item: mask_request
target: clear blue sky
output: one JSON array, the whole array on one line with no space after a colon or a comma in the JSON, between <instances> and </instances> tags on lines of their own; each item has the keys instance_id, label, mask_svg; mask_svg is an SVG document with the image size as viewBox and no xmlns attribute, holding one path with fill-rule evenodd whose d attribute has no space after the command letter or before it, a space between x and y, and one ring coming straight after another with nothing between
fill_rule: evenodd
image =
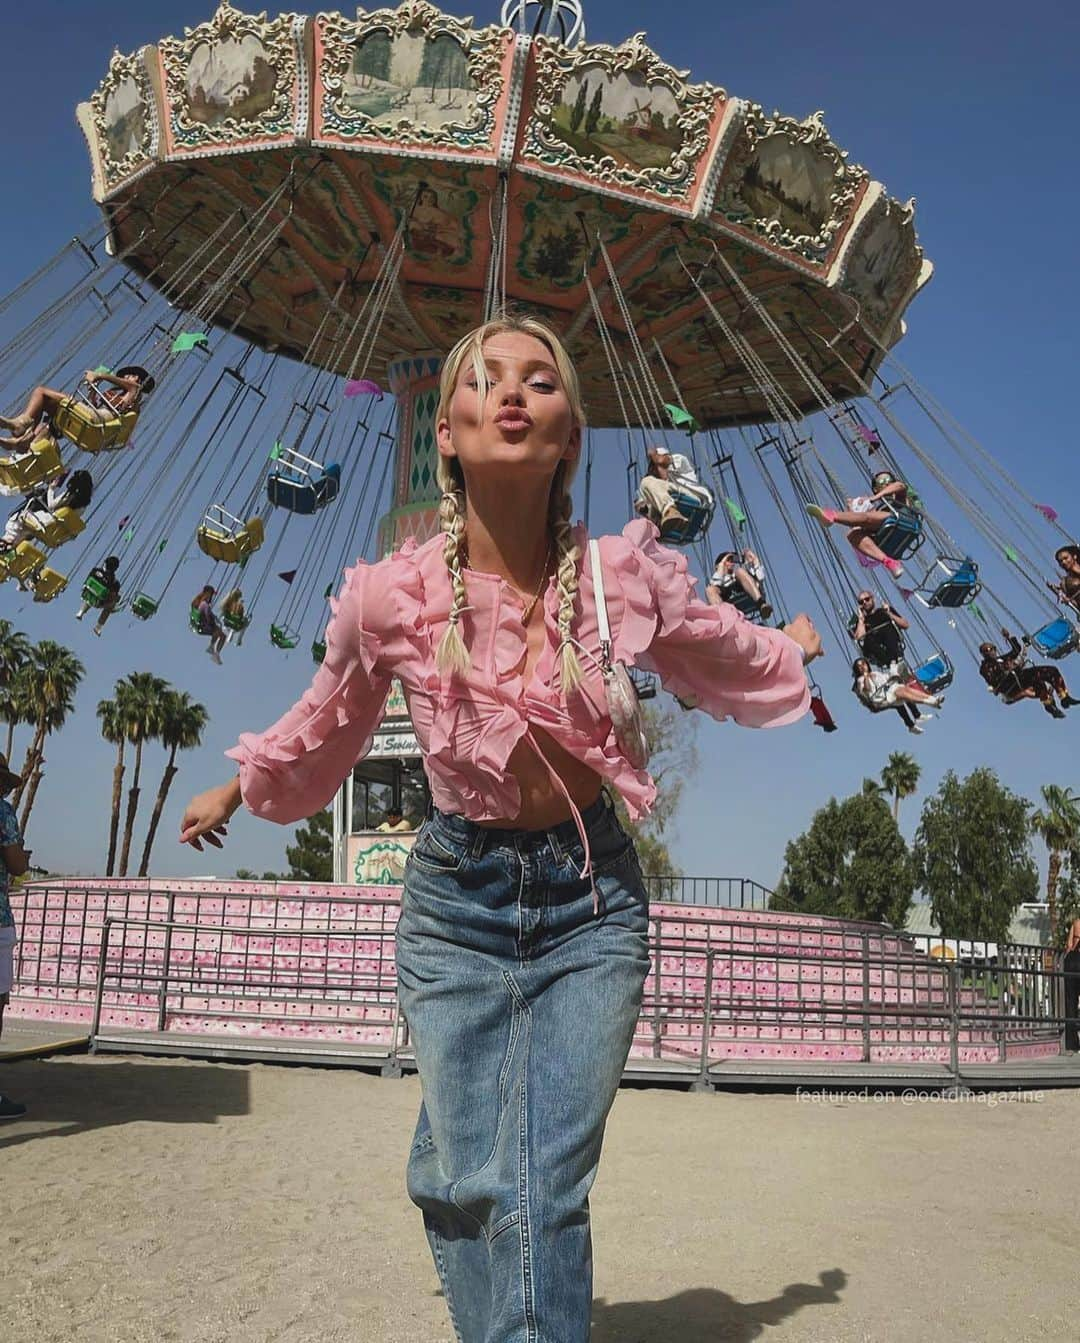
<instances>
[{"instance_id":1,"label":"clear blue sky","mask_svg":"<svg viewBox=\"0 0 1080 1343\"><path fill-rule=\"evenodd\" d=\"M1075 416L1076 312L1080 293L1073 238L1080 200L1076 172L1076 53L1080 45L1080 14L1075 5L1038 0L1020 8L993 0L885 7L842 1L823 6L767 1L746 7L695 0L660 7L637 0L587 0L590 38L616 42L641 29L664 59L732 92L800 117L821 107L835 140L901 199L917 196L920 239L937 268L935 279L911 309L901 357L971 431L1075 528L1080 529ZM906 735L893 715L867 716L849 698L839 666L845 647L822 672L843 727L829 738L807 724L780 732L755 734L701 720L702 768L679 819L678 849L687 873L747 875L772 884L780 871L784 844L829 795L851 792L896 749L913 749L924 769L924 791L946 770L989 764L1029 797L1046 781L1076 786L1080 722L1054 723L1035 705L1007 709L991 701L969 665L963 666L944 713L919 741ZM75 621L71 599L50 608L26 608L17 621L32 638L53 637L71 645L89 666L77 715L51 746L31 836L39 860L54 870L100 871L113 755L97 734L94 706L130 670L153 670L205 702L212 716L205 747L182 758L154 869L165 875L282 866L286 833L241 814L225 856L209 859L181 850L174 839L183 802L195 790L226 776L221 753L241 731L266 725L302 691L311 671L306 654L283 659L258 638L214 669L179 618L133 629L126 621L100 643ZM0 96L8 220L0 263L0 292L9 289L93 219L86 152L72 112L104 74L113 46L128 51L208 17L212 0L145 0L137 6L90 0L42 0L5 9L6 66ZM594 488L594 530L619 527L623 490L621 469L607 496L602 481ZM485 22L497 18L496 0L466 7L455 1L446 7ZM146 788L155 789L161 764L157 749L148 752ZM15 593L0 587L0 613L14 614ZM1080 657L1064 666L1080 687ZM917 804L907 803L907 827L917 819Z\"/></svg>"}]
</instances>

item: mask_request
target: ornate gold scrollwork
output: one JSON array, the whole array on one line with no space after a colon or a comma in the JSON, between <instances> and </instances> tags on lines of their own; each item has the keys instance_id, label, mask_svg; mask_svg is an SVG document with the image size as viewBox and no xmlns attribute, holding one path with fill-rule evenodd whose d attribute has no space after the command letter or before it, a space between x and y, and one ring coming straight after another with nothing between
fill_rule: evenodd
<instances>
[{"instance_id":1,"label":"ornate gold scrollwork","mask_svg":"<svg viewBox=\"0 0 1080 1343\"><path fill-rule=\"evenodd\" d=\"M91 113L99 151L106 192L153 157L156 151L158 134L153 94L144 61L139 53L123 55L117 50L112 56L106 78L90 98Z\"/></svg>"},{"instance_id":2,"label":"ornate gold scrollwork","mask_svg":"<svg viewBox=\"0 0 1080 1343\"><path fill-rule=\"evenodd\" d=\"M861 186L869 179L865 168L847 163L846 152L838 148L829 136L820 111L801 121L775 113L769 118L757 104L750 105L718 186L715 209L726 221L752 230L773 244L819 263L826 257L851 214Z\"/></svg>"},{"instance_id":3,"label":"ornate gold scrollwork","mask_svg":"<svg viewBox=\"0 0 1080 1343\"><path fill-rule=\"evenodd\" d=\"M289 13L268 21L266 11L250 16L223 0L213 18L193 28L185 28L183 39L165 38L158 43L174 140L178 146L191 149L229 144L234 141L286 135L293 130L293 113L299 70L294 30L299 16ZM206 77L215 81L210 89L194 81L203 77L193 64L205 47Z\"/></svg>"},{"instance_id":4,"label":"ornate gold scrollwork","mask_svg":"<svg viewBox=\"0 0 1080 1343\"><path fill-rule=\"evenodd\" d=\"M362 14L352 21L339 14L320 15L322 39L323 131L345 138L380 138L399 146L472 149L489 145L493 134L495 109L502 91L502 69L505 35L497 26L473 31L471 18L460 19L444 14L426 0L407 0L396 10L384 9ZM422 35L427 43L457 43L464 57L469 89L462 89L462 115L426 121L416 114L395 115L396 107L372 113L350 104L347 83L359 45L381 33L386 37L386 61L402 38ZM422 86L401 85L400 99L407 106L412 93Z\"/></svg>"},{"instance_id":5,"label":"ornate gold scrollwork","mask_svg":"<svg viewBox=\"0 0 1080 1343\"><path fill-rule=\"evenodd\" d=\"M664 63L647 45L641 32L617 48L599 44L584 44L570 51L558 42L540 37L535 42L537 75L534 110L526 129L522 156L542 165L581 173L602 187L650 192L672 200L689 195L698 165L708 150L710 127L718 98L726 95L712 84L687 85L687 74ZM589 70L601 76L599 85L588 84L595 102L579 121L574 107L567 118L567 91L577 75L587 84ZM620 117L602 113L605 91ZM671 150L666 162L648 163L658 150ZM669 110L658 119L651 102L660 100ZM648 145L650 153L635 153L634 138Z\"/></svg>"}]
</instances>

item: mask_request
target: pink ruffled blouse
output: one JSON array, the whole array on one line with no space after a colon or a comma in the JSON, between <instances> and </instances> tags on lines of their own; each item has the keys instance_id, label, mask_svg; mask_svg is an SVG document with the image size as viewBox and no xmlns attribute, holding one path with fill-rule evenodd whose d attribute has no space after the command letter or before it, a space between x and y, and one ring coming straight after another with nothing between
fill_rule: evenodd
<instances>
[{"instance_id":1,"label":"pink ruffled blouse","mask_svg":"<svg viewBox=\"0 0 1080 1343\"><path fill-rule=\"evenodd\" d=\"M327 655L306 694L278 722L260 734L245 733L227 755L239 763L243 801L255 815L281 823L297 822L327 805L353 766L368 751L395 676L403 687L437 808L475 820L513 822L520 809L519 787L507 767L513 749L524 737L547 763L531 729L536 725L618 790L635 820L649 813L657 790L648 772L632 768L616 746L599 667L599 639L586 534L581 526L574 532L583 557L574 633L584 676L583 687L564 695L559 671L558 590L553 577L545 596L546 643L528 685L523 681L527 633L521 622L522 602L511 586L495 575L465 571L468 605L460 626L471 656L471 671L462 678L438 673L434 655L445 629L453 597L440 536L419 547L412 541L378 564L359 563L347 572L327 634ZM729 605L714 607L696 598L684 555L659 544L657 528L643 518L600 540L609 618L616 659L657 673L665 688L716 717L751 727L781 726L802 717L810 704L800 646L779 630L755 626Z\"/></svg>"}]
</instances>

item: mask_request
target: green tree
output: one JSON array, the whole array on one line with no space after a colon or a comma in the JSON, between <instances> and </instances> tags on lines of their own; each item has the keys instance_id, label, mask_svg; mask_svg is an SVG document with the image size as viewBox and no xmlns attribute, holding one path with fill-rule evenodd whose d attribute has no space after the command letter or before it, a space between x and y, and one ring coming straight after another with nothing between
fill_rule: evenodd
<instances>
[{"instance_id":1,"label":"green tree","mask_svg":"<svg viewBox=\"0 0 1080 1343\"><path fill-rule=\"evenodd\" d=\"M577 132L585 116L589 90L588 80L584 80L580 86L576 100L570 114L570 128L572 132Z\"/></svg>"},{"instance_id":2,"label":"green tree","mask_svg":"<svg viewBox=\"0 0 1080 1343\"><path fill-rule=\"evenodd\" d=\"M671 855L665 836L677 813L685 786L698 770L699 760L696 739L696 721L693 715L675 707L654 702L645 705L643 711L645 731L650 747L649 769L656 783L657 795L651 815L639 822L631 822L624 800L616 795L615 808L622 825L633 838L643 874L652 877L677 878L682 874ZM673 880L669 885L651 891L652 898L658 899L675 892Z\"/></svg>"},{"instance_id":3,"label":"green tree","mask_svg":"<svg viewBox=\"0 0 1080 1343\"><path fill-rule=\"evenodd\" d=\"M784 871L769 908L775 909L886 923L903 928L914 891L914 871L910 852L877 785L868 780L859 794L840 801L833 798L815 814L807 831L786 846Z\"/></svg>"},{"instance_id":4,"label":"green tree","mask_svg":"<svg viewBox=\"0 0 1080 1343\"><path fill-rule=\"evenodd\" d=\"M993 770L983 767L961 780L950 770L936 793L925 802L913 849L918 882L930 900L933 916L944 937L1006 942L1011 919L1019 905L1033 900L1038 893L1038 875L1030 850L1029 802L1004 787Z\"/></svg>"},{"instance_id":5,"label":"green tree","mask_svg":"<svg viewBox=\"0 0 1080 1343\"><path fill-rule=\"evenodd\" d=\"M27 637L15 629L10 621L0 618L0 715L9 727L5 753L10 761L13 745L14 728L27 721L24 710L25 702L19 695L19 672L30 658L31 644Z\"/></svg>"},{"instance_id":6,"label":"green tree","mask_svg":"<svg viewBox=\"0 0 1080 1343\"><path fill-rule=\"evenodd\" d=\"M309 818L306 825L297 829L295 836L296 844L286 847L286 858L290 868L289 875L291 879L318 882L332 882L332 850L333 822L331 810L326 809Z\"/></svg>"},{"instance_id":7,"label":"green tree","mask_svg":"<svg viewBox=\"0 0 1080 1343\"><path fill-rule=\"evenodd\" d=\"M599 125L602 113L603 82L601 79L596 88L585 121L585 134L590 137L594 135Z\"/></svg>"},{"instance_id":8,"label":"green tree","mask_svg":"<svg viewBox=\"0 0 1080 1343\"><path fill-rule=\"evenodd\" d=\"M1056 911L1056 922L1050 924L1050 935L1051 945L1059 949L1063 949L1072 922L1080 917L1080 847L1070 852L1062 868Z\"/></svg>"},{"instance_id":9,"label":"green tree","mask_svg":"<svg viewBox=\"0 0 1080 1343\"><path fill-rule=\"evenodd\" d=\"M261 877L253 870L241 867L236 870L235 877L238 880L253 881L278 881L282 879L280 875L274 872L266 872L262 873Z\"/></svg>"},{"instance_id":10,"label":"green tree","mask_svg":"<svg viewBox=\"0 0 1080 1343\"><path fill-rule=\"evenodd\" d=\"M162 693L160 703L159 736L169 755L157 794L145 841L139 871L140 877L148 875L150 856L165 802L178 769L175 763L178 750L191 750L199 745L209 717L204 706L193 701L188 693L166 688Z\"/></svg>"},{"instance_id":11,"label":"green tree","mask_svg":"<svg viewBox=\"0 0 1080 1343\"><path fill-rule=\"evenodd\" d=\"M913 757L905 752L892 752L881 774L881 788L893 798L893 818L898 821L899 803L916 792L921 774L921 768Z\"/></svg>"},{"instance_id":12,"label":"green tree","mask_svg":"<svg viewBox=\"0 0 1080 1343\"><path fill-rule=\"evenodd\" d=\"M7 736L5 752L10 765L13 758L14 734L17 727L33 724L34 720L30 704L28 688L27 664L25 663L13 672L4 686L0 688L0 716L7 725Z\"/></svg>"},{"instance_id":13,"label":"green tree","mask_svg":"<svg viewBox=\"0 0 1080 1343\"><path fill-rule=\"evenodd\" d=\"M1041 790L1044 807L1031 815L1031 828L1044 842L1049 852L1049 857L1046 889L1049 925L1052 931L1057 928L1057 910L1056 906L1058 883L1064 855L1080 849L1080 797L1057 785L1044 785Z\"/></svg>"},{"instance_id":14,"label":"green tree","mask_svg":"<svg viewBox=\"0 0 1080 1343\"><path fill-rule=\"evenodd\" d=\"M168 683L150 673L132 672L125 680L125 689L119 693L117 702L120 709L123 730L128 742L136 748L131 787L129 788L118 874L121 878L126 876L139 799L143 745L160 734L163 695L169 688Z\"/></svg>"},{"instance_id":15,"label":"green tree","mask_svg":"<svg viewBox=\"0 0 1080 1343\"><path fill-rule=\"evenodd\" d=\"M96 712L103 739L117 748L117 758L114 766L109 837L106 871L107 876L114 875L122 796L122 787L125 770L124 751L127 738L125 712L123 701L127 691L126 682L118 681L114 690L114 698L99 701Z\"/></svg>"},{"instance_id":16,"label":"green tree","mask_svg":"<svg viewBox=\"0 0 1080 1343\"><path fill-rule=\"evenodd\" d=\"M45 763L44 746L48 735L62 727L73 707L76 691L85 673L85 667L72 651L53 641L43 640L31 649L29 658L18 674L28 720L34 727L34 734L21 769L22 782L13 795L12 806L23 803L20 825L25 834Z\"/></svg>"}]
</instances>

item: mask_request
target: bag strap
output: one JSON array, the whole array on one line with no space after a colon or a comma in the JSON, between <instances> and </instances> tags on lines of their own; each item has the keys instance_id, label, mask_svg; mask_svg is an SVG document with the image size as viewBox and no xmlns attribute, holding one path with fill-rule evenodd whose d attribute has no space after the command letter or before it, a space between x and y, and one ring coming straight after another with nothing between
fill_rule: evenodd
<instances>
[{"instance_id":1,"label":"bag strap","mask_svg":"<svg viewBox=\"0 0 1080 1343\"><path fill-rule=\"evenodd\" d=\"M600 548L598 540L590 539L589 544L592 584L593 582L602 664L605 669L610 668L611 662L612 644L605 592Z\"/></svg>"}]
</instances>

